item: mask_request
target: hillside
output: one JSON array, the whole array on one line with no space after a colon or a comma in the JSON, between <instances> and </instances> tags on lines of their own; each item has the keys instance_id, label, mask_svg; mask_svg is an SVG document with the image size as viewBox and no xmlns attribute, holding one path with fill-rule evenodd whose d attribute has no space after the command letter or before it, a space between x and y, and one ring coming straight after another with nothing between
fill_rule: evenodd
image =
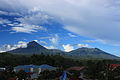
<instances>
[{"instance_id":1,"label":"hillside","mask_svg":"<svg viewBox=\"0 0 120 80\"><path fill-rule=\"evenodd\" d=\"M39 54L43 53L47 55L52 55L59 54L65 57L67 57L75 59L120 59L120 58L116 56L101 50L97 48L85 48L85 47L74 50L69 52L65 52L57 49L48 49L46 48L34 41L28 43L26 48L18 48L14 50L10 51L7 52L10 53L17 54L28 55Z\"/></svg>"},{"instance_id":2,"label":"hillside","mask_svg":"<svg viewBox=\"0 0 120 80\"><path fill-rule=\"evenodd\" d=\"M27 55L38 54L45 53L46 54L50 54L63 53L63 51L55 49L48 49L42 46L36 42L34 41L28 43L26 48L18 48L14 50L8 51L8 53L19 54Z\"/></svg>"},{"instance_id":3,"label":"hillside","mask_svg":"<svg viewBox=\"0 0 120 80\"><path fill-rule=\"evenodd\" d=\"M116 56L109 53L103 51L97 48L88 48L82 47L84 48L80 48L72 51L68 53L71 57L77 58L88 59L120 59L120 58Z\"/></svg>"}]
</instances>

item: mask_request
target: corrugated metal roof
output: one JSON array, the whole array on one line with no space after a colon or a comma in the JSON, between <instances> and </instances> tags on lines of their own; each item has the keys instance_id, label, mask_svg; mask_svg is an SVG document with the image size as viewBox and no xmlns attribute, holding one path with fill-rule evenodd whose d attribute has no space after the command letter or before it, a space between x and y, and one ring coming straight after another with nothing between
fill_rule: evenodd
<instances>
[{"instance_id":1,"label":"corrugated metal roof","mask_svg":"<svg viewBox=\"0 0 120 80\"><path fill-rule=\"evenodd\" d=\"M46 64L44 64L39 66L35 65L22 65L14 67L17 69L20 68L35 68L48 69L55 69L57 68Z\"/></svg>"},{"instance_id":2,"label":"corrugated metal roof","mask_svg":"<svg viewBox=\"0 0 120 80\"><path fill-rule=\"evenodd\" d=\"M37 66L35 65L22 65L14 67L17 69L18 68L37 68Z\"/></svg>"}]
</instances>

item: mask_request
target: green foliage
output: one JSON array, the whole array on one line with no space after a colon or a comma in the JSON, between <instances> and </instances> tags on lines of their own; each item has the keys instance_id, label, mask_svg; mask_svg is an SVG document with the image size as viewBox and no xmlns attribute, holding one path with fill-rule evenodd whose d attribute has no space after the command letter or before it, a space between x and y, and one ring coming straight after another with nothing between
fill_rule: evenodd
<instances>
[{"instance_id":1,"label":"green foliage","mask_svg":"<svg viewBox=\"0 0 120 80\"><path fill-rule=\"evenodd\" d=\"M87 67L84 74L86 78L91 79L95 80L93 79L101 80L120 80L120 68L119 67L114 69L114 68L111 67L110 64L117 63L119 63L119 61L106 60L94 61L90 61L90 60L86 63L87 65Z\"/></svg>"},{"instance_id":2,"label":"green foliage","mask_svg":"<svg viewBox=\"0 0 120 80\"><path fill-rule=\"evenodd\" d=\"M13 72L13 67L9 67L11 66L7 67L5 71L0 72L0 80L8 80L8 78L15 77L16 75L14 71Z\"/></svg>"},{"instance_id":3,"label":"green foliage","mask_svg":"<svg viewBox=\"0 0 120 80\"><path fill-rule=\"evenodd\" d=\"M39 55L33 54L35 55L30 56L20 55L7 53L3 53L1 54L0 55L0 67L10 66L14 66L12 67L19 65L23 65L32 64L37 65L46 64L58 67L62 67L67 68L68 67L77 65L79 66L82 64L79 64L79 61L75 61L75 60L69 58L65 58L62 56L58 54L54 55L46 55L43 53Z\"/></svg>"},{"instance_id":4,"label":"green foliage","mask_svg":"<svg viewBox=\"0 0 120 80\"><path fill-rule=\"evenodd\" d=\"M17 55L8 53L1 53L0 56L0 67L11 66L13 66L25 64L30 64L30 61L29 63L30 59L28 56L21 55Z\"/></svg>"},{"instance_id":5,"label":"green foliage","mask_svg":"<svg viewBox=\"0 0 120 80\"><path fill-rule=\"evenodd\" d=\"M17 76L19 79L20 80L25 79L26 80L27 76L27 74L24 70L20 70L17 74Z\"/></svg>"},{"instance_id":6,"label":"green foliage","mask_svg":"<svg viewBox=\"0 0 120 80\"><path fill-rule=\"evenodd\" d=\"M46 70L40 73L40 77L39 75L38 80L53 80L60 79L58 78L62 75L63 71L62 69L58 69L56 70L51 71L47 70Z\"/></svg>"},{"instance_id":7,"label":"green foliage","mask_svg":"<svg viewBox=\"0 0 120 80\"><path fill-rule=\"evenodd\" d=\"M32 55L31 58L31 64L37 65L46 64L58 67L60 67L64 65L64 68L71 67L69 66L80 65L77 63L78 62L71 59L62 57L63 56L57 55L46 55L42 54L40 55Z\"/></svg>"},{"instance_id":8,"label":"green foliage","mask_svg":"<svg viewBox=\"0 0 120 80\"><path fill-rule=\"evenodd\" d=\"M76 60L69 58L64 57L59 54L53 55L46 55L43 53L39 55L33 54L35 55L30 56L20 55L7 53L4 53L0 54L0 67L11 66L23 65L32 64L37 65L46 64L61 68L62 69L60 69L56 71L45 71L40 74L42 75L40 75L38 80L43 80L44 77L45 79L45 80L49 79L48 80L59 77L63 71L63 70L67 70L65 69L73 66L85 66L86 68L84 72L84 75L86 78L94 80L94 79L101 80L120 80L120 68L115 68L117 69L112 70L108 64L120 64L120 61L118 60ZM7 78L8 77L13 75L10 75L11 73L10 74L6 72L5 72L1 74L0 75L4 76L3 77L3 78ZM16 74L20 77L24 77L27 75L22 71ZM75 72L77 71L73 72L74 73L73 77L78 77L80 72ZM0 79L1 80L2 80L1 76ZM20 75L21 74L23 75Z\"/></svg>"}]
</instances>

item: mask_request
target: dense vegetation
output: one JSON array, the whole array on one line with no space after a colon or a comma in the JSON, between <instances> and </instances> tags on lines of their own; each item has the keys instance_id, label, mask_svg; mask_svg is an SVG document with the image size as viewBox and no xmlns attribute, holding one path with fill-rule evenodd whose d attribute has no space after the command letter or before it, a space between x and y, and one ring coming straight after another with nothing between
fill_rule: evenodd
<instances>
[{"instance_id":1,"label":"dense vegetation","mask_svg":"<svg viewBox=\"0 0 120 80\"><path fill-rule=\"evenodd\" d=\"M120 61L118 60L93 60L95 59L91 60L93 59L89 60L88 59L84 60L78 60L64 57L59 54L53 55L46 55L43 53L38 55L34 54L30 56L29 54L29 56L23 55L14 54L6 53L1 53L0 56L0 67L10 66L25 65L30 64L37 65L46 64L58 67L64 67L64 68L72 66L88 66L92 64L98 65L99 64L104 64L102 65L109 64L120 64Z\"/></svg>"},{"instance_id":2,"label":"dense vegetation","mask_svg":"<svg viewBox=\"0 0 120 80\"><path fill-rule=\"evenodd\" d=\"M36 65L46 64L58 67L63 67L61 66L68 67L76 65L76 66L79 65L77 66L83 65L78 62L80 61L76 61L74 60L69 58L65 58L59 55L60 54L54 55L44 55L44 53L43 53L39 55L34 54L34 55L31 56L19 55L7 53L4 53L0 54L0 67L10 66L23 65L31 64Z\"/></svg>"},{"instance_id":3,"label":"dense vegetation","mask_svg":"<svg viewBox=\"0 0 120 80\"><path fill-rule=\"evenodd\" d=\"M120 80L120 67L119 67L114 70L111 67L110 69L110 64L120 64L120 61L118 60L81 60L77 61L79 60L74 60L69 58L65 58L65 57L58 55L60 54L52 55L46 55L43 53L39 55L35 55L35 54L30 56L20 55L13 54L7 53L4 53L0 54L0 67L11 66L13 67L19 65L23 65L32 64L37 65L46 64L61 68L65 70L67 68L73 66L85 66L86 68L84 72L84 76L89 79L93 79L94 80L94 79L103 80ZM41 73L43 74L42 78L46 76L47 76L48 76L49 79L49 77L52 78L50 76L55 74L59 72L57 71L56 73L55 71L51 72L48 71ZM41 77L39 77L39 80L41 80ZM46 72L47 72L47 75L46 74Z\"/></svg>"}]
</instances>

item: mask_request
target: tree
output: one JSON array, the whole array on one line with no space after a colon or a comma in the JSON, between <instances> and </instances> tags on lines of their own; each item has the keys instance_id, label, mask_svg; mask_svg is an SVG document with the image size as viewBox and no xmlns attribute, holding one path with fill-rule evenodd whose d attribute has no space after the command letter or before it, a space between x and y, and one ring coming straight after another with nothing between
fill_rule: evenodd
<instances>
[{"instance_id":1,"label":"tree","mask_svg":"<svg viewBox=\"0 0 120 80\"><path fill-rule=\"evenodd\" d=\"M22 79L26 80L27 78L27 74L24 70L20 70L17 74L18 80L24 80Z\"/></svg>"}]
</instances>

